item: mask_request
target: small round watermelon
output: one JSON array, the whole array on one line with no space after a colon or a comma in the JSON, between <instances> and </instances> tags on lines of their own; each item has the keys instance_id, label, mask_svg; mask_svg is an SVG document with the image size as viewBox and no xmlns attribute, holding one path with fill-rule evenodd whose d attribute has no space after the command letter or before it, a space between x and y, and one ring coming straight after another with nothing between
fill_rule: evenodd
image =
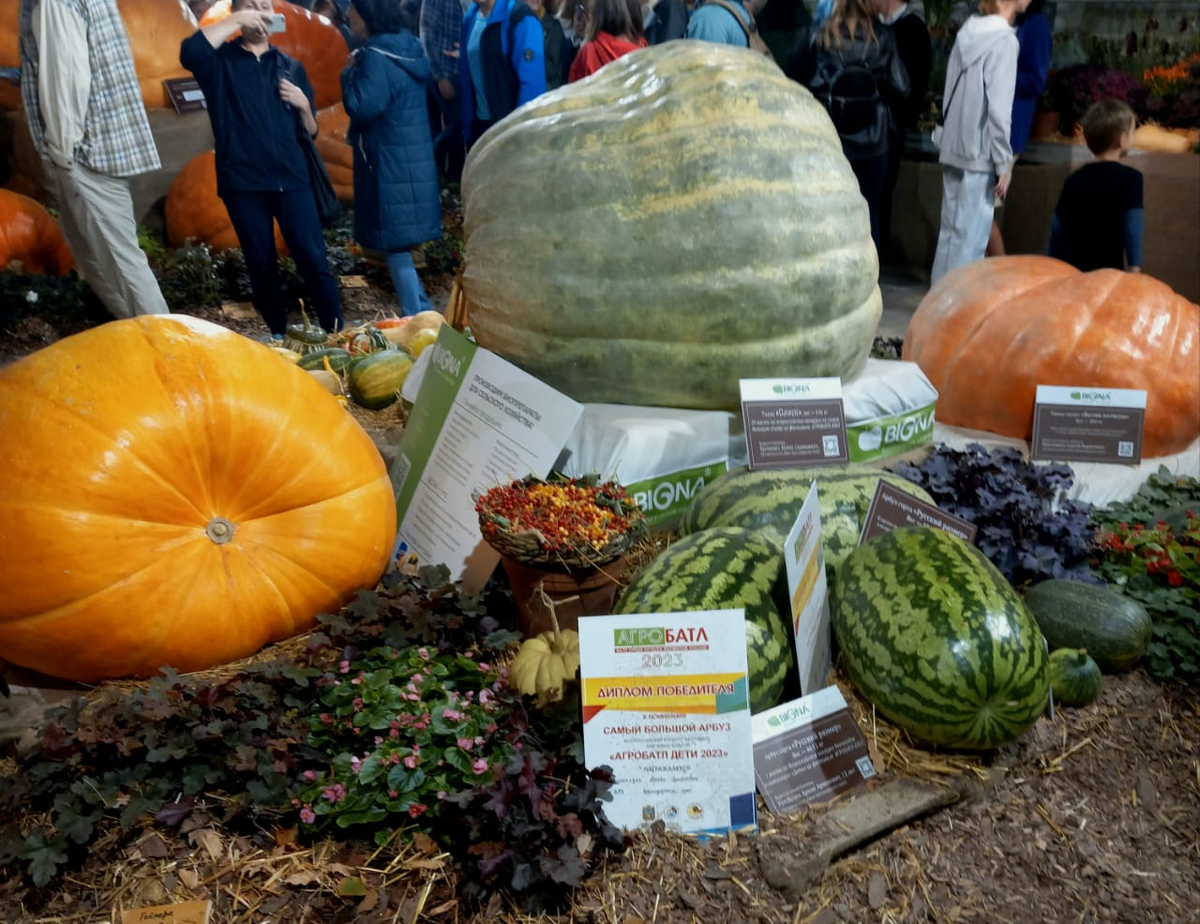
<instances>
[{"instance_id":1,"label":"small round watermelon","mask_svg":"<svg viewBox=\"0 0 1200 924\"><path fill-rule=\"evenodd\" d=\"M779 704L788 679L796 670L789 620L783 618L772 596L782 561L782 550L774 543L749 530L733 527L718 527L688 536L671 545L642 571L619 596L613 613L659 613L744 608L751 712L756 713Z\"/></svg>"},{"instance_id":2,"label":"small round watermelon","mask_svg":"<svg viewBox=\"0 0 1200 924\"><path fill-rule=\"evenodd\" d=\"M979 550L944 531L926 526L895 529L873 538L849 555L838 570L831 617L842 664L859 691L889 720L923 742L957 749L990 750L1015 738L1036 721L1046 707L1049 691L1046 647L1041 632L1012 587Z\"/></svg>"}]
</instances>

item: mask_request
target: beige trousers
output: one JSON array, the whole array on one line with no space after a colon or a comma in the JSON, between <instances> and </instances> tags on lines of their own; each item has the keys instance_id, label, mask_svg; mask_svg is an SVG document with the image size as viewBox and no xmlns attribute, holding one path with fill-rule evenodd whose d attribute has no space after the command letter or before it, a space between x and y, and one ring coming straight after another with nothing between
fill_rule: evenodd
<instances>
[{"instance_id":1,"label":"beige trousers","mask_svg":"<svg viewBox=\"0 0 1200 924\"><path fill-rule=\"evenodd\" d=\"M60 227L74 258L78 274L88 282L108 311L117 319L146 314L165 314L169 311L146 257L139 245L128 181L95 172L77 163L69 168L62 168L43 160L47 187L56 201Z\"/></svg>"}]
</instances>

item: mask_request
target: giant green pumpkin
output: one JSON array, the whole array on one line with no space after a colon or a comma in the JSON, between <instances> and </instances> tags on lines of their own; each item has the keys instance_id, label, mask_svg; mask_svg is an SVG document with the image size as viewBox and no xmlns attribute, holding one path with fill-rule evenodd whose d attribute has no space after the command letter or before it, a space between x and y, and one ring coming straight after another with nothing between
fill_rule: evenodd
<instances>
[{"instance_id":1,"label":"giant green pumpkin","mask_svg":"<svg viewBox=\"0 0 1200 924\"><path fill-rule=\"evenodd\" d=\"M637 51L606 66L593 76L532 100L484 134L468 156L462 183L466 242L463 284L470 326L478 342L579 401L736 410L739 378L786 376L850 376L865 363L881 312L877 257L870 237L867 207L826 112L807 92L761 55L714 43L680 40Z\"/></svg>"}]
</instances>

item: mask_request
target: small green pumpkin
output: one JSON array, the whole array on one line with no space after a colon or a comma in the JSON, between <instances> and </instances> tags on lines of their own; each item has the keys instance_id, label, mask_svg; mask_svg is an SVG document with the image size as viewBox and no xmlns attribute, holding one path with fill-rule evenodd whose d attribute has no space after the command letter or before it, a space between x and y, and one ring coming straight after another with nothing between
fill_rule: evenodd
<instances>
[{"instance_id":1,"label":"small green pumpkin","mask_svg":"<svg viewBox=\"0 0 1200 924\"><path fill-rule=\"evenodd\" d=\"M286 330L283 346L303 355L327 347L329 338L328 334L321 326L312 324L302 306L301 311L302 323L289 325Z\"/></svg>"},{"instance_id":2,"label":"small green pumpkin","mask_svg":"<svg viewBox=\"0 0 1200 924\"><path fill-rule=\"evenodd\" d=\"M1055 702L1061 705L1075 707L1088 705L1098 697L1102 683L1102 675L1099 667L1085 649L1060 648L1050 654L1048 665L1049 679Z\"/></svg>"}]
</instances>

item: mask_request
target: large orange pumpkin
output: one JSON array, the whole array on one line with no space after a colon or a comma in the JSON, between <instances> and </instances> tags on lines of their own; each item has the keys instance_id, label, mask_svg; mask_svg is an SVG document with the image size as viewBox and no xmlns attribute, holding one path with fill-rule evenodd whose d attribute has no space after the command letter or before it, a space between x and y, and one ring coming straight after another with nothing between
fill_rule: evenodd
<instances>
[{"instance_id":1,"label":"large orange pumpkin","mask_svg":"<svg viewBox=\"0 0 1200 924\"><path fill-rule=\"evenodd\" d=\"M214 150L209 150L196 155L184 167L172 182L165 199L164 210L167 241L173 247L182 247L189 241L206 244L216 252L239 248L240 245L223 201L217 194ZM277 222L275 228L275 241L277 250L281 255L288 253Z\"/></svg>"},{"instance_id":2,"label":"large orange pumpkin","mask_svg":"<svg viewBox=\"0 0 1200 924\"><path fill-rule=\"evenodd\" d=\"M172 104L163 85L163 79L191 76L179 63L179 49L181 41L195 31L195 25L186 18L179 0L117 0L118 9L125 24L144 103L147 109L171 108ZM20 0L0 0L0 67L19 67L18 32ZM0 80L0 108L11 109L20 107L20 90Z\"/></svg>"},{"instance_id":3,"label":"large orange pumpkin","mask_svg":"<svg viewBox=\"0 0 1200 924\"><path fill-rule=\"evenodd\" d=\"M301 62L312 86L315 106L319 110L341 101L340 75L347 62L349 49L340 31L325 17L288 2L278 2L275 6L276 11L283 14L286 20L286 31L271 36L271 43L281 51ZM231 0L219 0L201 16L200 23L202 27L227 18L231 11Z\"/></svg>"},{"instance_id":4,"label":"large orange pumpkin","mask_svg":"<svg viewBox=\"0 0 1200 924\"><path fill-rule=\"evenodd\" d=\"M73 258L56 221L38 201L6 189L0 189L0 272L15 261L19 262L22 270L29 273L59 275L66 273L73 267Z\"/></svg>"},{"instance_id":5,"label":"large orange pumpkin","mask_svg":"<svg viewBox=\"0 0 1200 924\"><path fill-rule=\"evenodd\" d=\"M325 165L335 191L339 199L345 202L353 202L353 152L346 140L349 124L349 118L341 102L317 112L318 135L315 140L316 147Z\"/></svg>"},{"instance_id":6,"label":"large orange pumpkin","mask_svg":"<svg viewBox=\"0 0 1200 924\"><path fill-rule=\"evenodd\" d=\"M916 361L938 391L937 417L943 423L1029 439L1037 385L1143 389L1148 391L1142 454L1151 457L1181 452L1200 435L1200 308L1152 277L1109 269L1084 273L1063 262L1042 256L1011 256L982 260L952 271L930 290L915 312L904 339L903 359Z\"/></svg>"},{"instance_id":7,"label":"large orange pumpkin","mask_svg":"<svg viewBox=\"0 0 1200 924\"><path fill-rule=\"evenodd\" d=\"M150 676L165 664L182 671L204 669L251 654L267 643L309 629L319 613L335 611L362 588L373 587L387 564L395 536L394 498L385 466L372 440L312 376L248 338L195 318L169 314L115 321L69 337L0 370L0 484L0 654L14 664L87 683L125 675Z\"/></svg>"}]
</instances>

